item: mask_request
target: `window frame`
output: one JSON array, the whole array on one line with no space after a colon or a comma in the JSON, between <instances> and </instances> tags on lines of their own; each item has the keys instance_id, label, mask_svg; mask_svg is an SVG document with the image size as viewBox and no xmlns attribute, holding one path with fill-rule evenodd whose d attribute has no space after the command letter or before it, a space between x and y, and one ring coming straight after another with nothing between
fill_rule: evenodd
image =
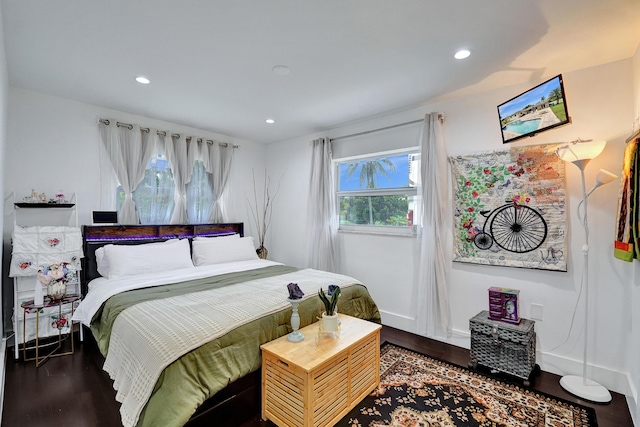
<instances>
[{"instance_id":1,"label":"window frame","mask_svg":"<svg viewBox=\"0 0 640 427\"><path fill-rule=\"evenodd\" d=\"M340 197L348 196L353 197L404 195L414 198L414 204L419 207L421 203L421 191L419 191L420 184L419 179L414 187L406 187L367 189L340 191L340 164L346 163L352 161L360 161L379 158L403 155L421 154L419 145L405 148L396 149L332 159L332 161L336 177L334 185L335 189L336 206L337 230L340 233L368 234L388 236L400 236L413 237L417 235L418 230L418 226L416 222L415 208L414 211L414 217L412 226L400 227L402 226L385 226L366 224L340 224Z\"/></svg>"}]
</instances>

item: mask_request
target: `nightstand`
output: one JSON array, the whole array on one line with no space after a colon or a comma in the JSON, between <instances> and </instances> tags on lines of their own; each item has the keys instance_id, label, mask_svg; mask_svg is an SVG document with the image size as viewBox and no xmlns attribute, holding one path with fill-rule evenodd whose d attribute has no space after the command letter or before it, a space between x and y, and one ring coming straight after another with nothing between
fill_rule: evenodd
<instances>
[{"instance_id":1,"label":"nightstand","mask_svg":"<svg viewBox=\"0 0 640 427\"><path fill-rule=\"evenodd\" d=\"M469 324L471 332L470 360L469 367L474 368L479 364L504 373L523 379L523 385L527 386L531 385L529 379L535 367L536 355L536 336L534 328L535 322L527 319L522 319L518 325L490 319L488 311L482 311L469 320Z\"/></svg>"},{"instance_id":2,"label":"nightstand","mask_svg":"<svg viewBox=\"0 0 640 427\"><path fill-rule=\"evenodd\" d=\"M41 366L48 359L54 357L74 354L73 323L71 319L75 308L74 303L80 300L79 295L66 295L60 300L53 300L45 299L44 304L40 305L36 305L32 299L21 304L23 311L23 337L26 337L26 319L27 313L35 313L35 319L36 329L34 351L35 349L35 357L27 357L27 350L26 339L23 338L23 357L25 361L35 360L37 367ZM41 311L46 308L55 308L56 306L58 310L58 316L53 322L58 331L57 339L47 340L44 344L39 336L40 320ZM68 338L70 341L70 350L59 352L62 348L64 340ZM63 306L70 305L71 312L71 316L67 317L63 317ZM54 346L47 354L41 356L41 349ZM68 326L69 332L63 334L62 329Z\"/></svg>"}]
</instances>

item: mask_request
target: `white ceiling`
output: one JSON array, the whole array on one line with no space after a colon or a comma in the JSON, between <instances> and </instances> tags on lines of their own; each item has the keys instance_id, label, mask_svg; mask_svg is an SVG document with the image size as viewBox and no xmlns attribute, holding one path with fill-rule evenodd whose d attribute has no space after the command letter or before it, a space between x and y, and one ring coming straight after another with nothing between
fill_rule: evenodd
<instances>
[{"instance_id":1,"label":"white ceiling","mask_svg":"<svg viewBox=\"0 0 640 427\"><path fill-rule=\"evenodd\" d=\"M236 137L267 143L318 132L386 112L405 109L445 96L459 96L523 82L534 82L557 74L631 57L640 43L640 1L636 0L263 0L55 0L2 0L3 24L10 85ZM473 54L466 60L455 60L452 55L460 48L469 48ZM289 66L292 72L284 77L271 71L279 64ZM133 80L136 75L146 75L152 83L144 87ZM266 118L276 119L276 124L266 125Z\"/></svg>"}]
</instances>

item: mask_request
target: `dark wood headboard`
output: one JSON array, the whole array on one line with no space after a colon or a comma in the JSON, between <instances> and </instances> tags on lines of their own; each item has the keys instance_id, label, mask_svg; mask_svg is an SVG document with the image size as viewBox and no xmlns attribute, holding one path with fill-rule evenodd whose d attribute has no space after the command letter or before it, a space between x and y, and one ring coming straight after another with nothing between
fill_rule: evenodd
<instances>
[{"instance_id":1,"label":"dark wood headboard","mask_svg":"<svg viewBox=\"0 0 640 427\"><path fill-rule=\"evenodd\" d=\"M109 244L119 244L132 245L163 241L173 238L187 238L191 240L195 236L211 237L238 234L242 237L244 233L243 223L226 223L220 224L174 225L108 225L82 226L84 257L82 263L82 293L86 295L88 281L101 276L97 270L95 251L102 246Z\"/></svg>"}]
</instances>

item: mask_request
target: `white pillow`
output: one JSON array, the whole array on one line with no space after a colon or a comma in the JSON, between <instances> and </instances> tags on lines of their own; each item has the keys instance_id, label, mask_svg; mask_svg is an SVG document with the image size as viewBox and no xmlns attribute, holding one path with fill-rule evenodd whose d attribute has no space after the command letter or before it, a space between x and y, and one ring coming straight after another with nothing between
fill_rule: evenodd
<instances>
[{"instance_id":1,"label":"white pillow","mask_svg":"<svg viewBox=\"0 0 640 427\"><path fill-rule=\"evenodd\" d=\"M197 236L192 240L201 240L218 239L237 238L241 238L239 233L235 233L233 234L224 235L218 236Z\"/></svg>"},{"instance_id":2,"label":"white pillow","mask_svg":"<svg viewBox=\"0 0 640 427\"><path fill-rule=\"evenodd\" d=\"M172 270L183 268L194 267L191 260L189 243L187 239L173 239L169 241L137 245L108 245L104 246L104 258L106 258L108 266L108 278L111 279L119 277Z\"/></svg>"},{"instance_id":3,"label":"white pillow","mask_svg":"<svg viewBox=\"0 0 640 427\"><path fill-rule=\"evenodd\" d=\"M97 270L100 275L104 277L108 277L109 273L109 267L108 260L105 255L105 248L104 246L96 249L95 254L96 258ZM110 246L112 245L105 245Z\"/></svg>"},{"instance_id":4,"label":"white pillow","mask_svg":"<svg viewBox=\"0 0 640 427\"><path fill-rule=\"evenodd\" d=\"M257 255L253 240L253 237L241 237L243 238L224 239L216 238L195 240L192 242L193 256L193 265L198 266L217 264L231 262L259 259Z\"/></svg>"},{"instance_id":5,"label":"white pillow","mask_svg":"<svg viewBox=\"0 0 640 427\"><path fill-rule=\"evenodd\" d=\"M95 254L96 258L97 270L100 275L107 278L109 277L109 260L105 253L106 253L104 248L107 246L114 246L113 244L109 244L96 249ZM170 239L159 243L170 244L175 243L180 241L182 239L173 238L175 239Z\"/></svg>"}]
</instances>

